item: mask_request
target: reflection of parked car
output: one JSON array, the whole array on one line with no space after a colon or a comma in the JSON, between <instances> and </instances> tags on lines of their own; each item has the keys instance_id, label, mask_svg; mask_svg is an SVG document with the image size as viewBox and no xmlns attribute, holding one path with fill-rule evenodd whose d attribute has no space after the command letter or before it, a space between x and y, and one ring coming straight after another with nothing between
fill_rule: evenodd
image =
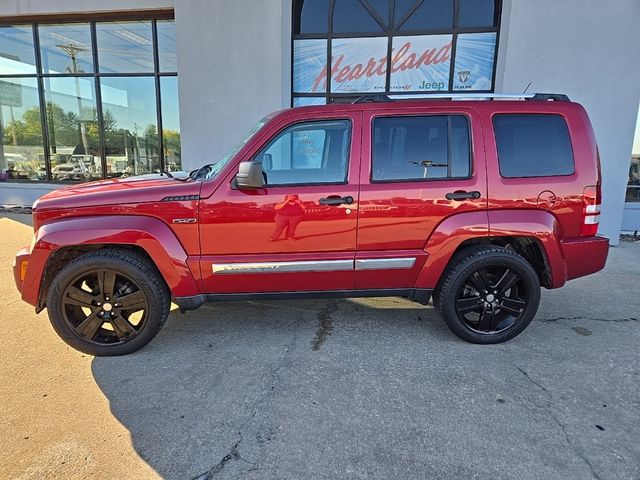
<instances>
[{"instance_id":1,"label":"reflection of parked car","mask_svg":"<svg viewBox=\"0 0 640 480\"><path fill-rule=\"evenodd\" d=\"M69 162L58 165L52 168L52 179L58 181L87 181L91 179L91 173L82 156L72 156L69 160Z\"/></svg>"},{"instance_id":2,"label":"reflection of parked car","mask_svg":"<svg viewBox=\"0 0 640 480\"><path fill-rule=\"evenodd\" d=\"M405 296L424 304L433 296L435 309L456 335L470 342L485 344L504 342L523 332L538 310L542 288L560 288L569 280L594 273L605 267L609 241L597 235L601 200L601 180L597 147L586 110L561 95L537 95L529 101L381 101L369 96L354 104L317 106L281 111L266 118L248 139L220 162L197 170L186 179L169 174L105 181L54 191L37 200L33 207L35 235L32 245L17 253L13 276L24 300L40 310L47 308L52 325L63 339L78 350L99 356L131 353L148 343L166 322L172 300L182 311L200 307L204 302L267 298ZM69 175L80 175L82 166L63 166ZM292 147L306 145L309 137L316 144L313 150Z\"/></svg>"}]
</instances>

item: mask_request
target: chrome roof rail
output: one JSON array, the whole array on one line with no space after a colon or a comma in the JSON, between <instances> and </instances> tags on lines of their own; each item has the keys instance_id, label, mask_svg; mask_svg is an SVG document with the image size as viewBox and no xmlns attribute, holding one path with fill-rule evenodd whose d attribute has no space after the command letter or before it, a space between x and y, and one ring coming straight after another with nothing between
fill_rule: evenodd
<instances>
[{"instance_id":1,"label":"chrome roof rail","mask_svg":"<svg viewBox=\"0 0 640 480\"><path fill-rule=\"evenodd\" d=\"M416 99L425 100L434 99L469 100L520 100L545 101L570 101L569 97L565 94L545 93L516 94L502 93L470 93L462 92L460 93L441 93L419 94L386 94L388 95L380 94L364 95L353 101L354 104L388 102L399 100L407 100Z\"/></svg>"}]
</instances>

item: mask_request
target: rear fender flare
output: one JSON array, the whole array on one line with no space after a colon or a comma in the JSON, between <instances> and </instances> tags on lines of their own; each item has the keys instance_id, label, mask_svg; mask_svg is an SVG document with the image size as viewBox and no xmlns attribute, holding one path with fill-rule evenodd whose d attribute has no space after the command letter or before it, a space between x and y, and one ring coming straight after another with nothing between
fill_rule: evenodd
<instances>
[{"instance_id":1,"label":"rear fender flare","mask_svg":"<svg viewBox=\"0 0 640 480\"><path fill-rule=\"evenodd\" d=\"M450 259L459 246L465 241L478 238L489 238L489 223L487 211L476 211L457 214L449 217L439 224L433 232L426 243L425 250L428 256L416 282L416 288L434 289L447 266Z\"/></svg>"},{"instance_id":2,"label":"rear fender flare","mask_svg":"<svg viewBox=\"0 0 640 480\"><path fill-rule=\"evenodd\" d=\"M165 223L157 219L144 216L102 216L66 219L44 225L39 229L37 234L23 285L23 299L33 305L37 304L42 279L48 260L55 251L65 247L89 245L134 245L143 249L153 261L169 287L173 297L190 296L201 293L193 274L187 265L187 254L175 235Z\"/></svg>"},{"instance_id":3,"label":"rear fender flare","mask_svg":"<svg viewBox=\"0 0 640 480\"><path fill-rule=\"evenodd\" d=\"M561 228L556 217L547 211L541 210L514 210L497 210L488 212L490 232L490 237L530 237L536 239L542 246L550 272L551 282L551 288L560 288L567 282L567 270L559 239L561 235Z\"/></svg>"}]
</instances>

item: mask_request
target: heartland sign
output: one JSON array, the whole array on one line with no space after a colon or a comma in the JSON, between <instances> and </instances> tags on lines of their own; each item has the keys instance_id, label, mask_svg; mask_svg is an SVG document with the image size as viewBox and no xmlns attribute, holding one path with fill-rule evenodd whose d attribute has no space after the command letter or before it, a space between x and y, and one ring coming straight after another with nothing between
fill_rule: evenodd
<instances>
[{"instance_id":1,"label":"heartland sign","mask_svg":"<svg viewBox=\"0 0 640 480\"><path fill-rule=\"evenodd\" d=\"M393 48L390 63L392 91L415 90L431 84L433 89L445 89L448 84L449 63L451 56L451 42L449 38L437 45L421 45L417 42L401 38L394 40L399 40L402 44L397 50ZM335 41L333 63L331 67L331 83L333 92L366 91L366 89L384 89L386 84L387 64L386 39L384 39L384 51L382 56L369 56L369 58L350 58L350 52L341 53L341 49L336 47L340 41ZM326 63L314 80L311 92L325 91L327 80L327 67ZM434 78L440 69L434 68L441 64L446 72L441 72L440 78Z\"/></svg>"},{"instance_id":2,"label":"heartland sign","mask_svg":"<svg viewBox=\"0 0 640 480\"><path fill-rule=\"evenodd\" d=\"M330 89L329 93L410 92L448 91L451 73L453 69L453 90L487 90L491 87L496 37L494 32L485 33L459 34L456 47L455 68L451 69L453 35L449 34L392 37L392 52L388 53L388 37L333 39L331 43L331 62L327 61L328 41L324 39L303 39L294 41L294 64L293 93L324 94ZM329 75L330 79L329 88L326 81ZM391 83L387 86L387 75Z\"/></svg>"}]
</instances>

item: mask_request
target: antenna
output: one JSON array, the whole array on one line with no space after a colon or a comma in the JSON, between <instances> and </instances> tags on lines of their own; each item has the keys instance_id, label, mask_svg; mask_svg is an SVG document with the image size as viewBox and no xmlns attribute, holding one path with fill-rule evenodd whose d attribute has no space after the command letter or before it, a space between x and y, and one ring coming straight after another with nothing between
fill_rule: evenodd
<instances>
[{"instance_id":1,"label":"antenna","mask_svg":"<svg viewBox=\"0 0 640 480\"><path fill-rule=\"evenodd\" d=\"M531 85L532 83L532 81L530 81L528 85L526 87L522 93L525 94Z\"/></svg>"}]
</instances>

